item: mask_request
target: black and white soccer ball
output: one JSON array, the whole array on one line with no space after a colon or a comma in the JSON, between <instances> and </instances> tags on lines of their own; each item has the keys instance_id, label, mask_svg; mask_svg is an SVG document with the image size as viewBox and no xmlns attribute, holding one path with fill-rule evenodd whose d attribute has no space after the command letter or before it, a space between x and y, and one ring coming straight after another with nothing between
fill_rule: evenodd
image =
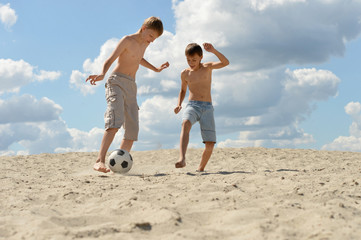
<instances>
[{"instance_id":1,"label":"black and white soccer ball","mask_svg":"<svg viewBox=\"0 0 361 240\"><path fill-rule=\"evenodd\" d=\"M116 173L124 173L128 172L131 168L133 164L133 160L132 157L128 151L121 149L116 149L109 155L108 160L108 165L111 170L112 171Z\"/></svg>"}]
</instances>

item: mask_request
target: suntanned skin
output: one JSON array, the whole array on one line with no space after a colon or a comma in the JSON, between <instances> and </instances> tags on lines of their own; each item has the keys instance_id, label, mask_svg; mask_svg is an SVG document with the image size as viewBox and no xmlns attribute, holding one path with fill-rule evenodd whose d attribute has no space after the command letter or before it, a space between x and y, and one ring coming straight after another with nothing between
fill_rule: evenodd
<instances>
[{"instance_id":1,"label":"suntanned skin","mask_svg":"<svg viewBox=\"0 0 361 240\"><path fill-rule=\"evenodd\" d=\"M202 57L197 54L190 56L186 56L189 67L181 72L181 89L178 98L178 104L174 111L176 115L181 111L182 107L181 105L186 95L187 88L189 88L189 100L209 102L212 102L211 93L212 70L222 68L228 65L229 63L228 59L214 48L211 43L204 43L203 45L205 50L214 54L218 57L219 61L217 62L201 63ZM190 120L183 120L180 138L180 156L178 162L174 163L176 168L182 168L186 166L186 159L185 157L189 140L189 133L192 126ZM205 149L203 152L201 161L197 171L203 171L211 156L215 142L205 142Z\"/></svg>"},{"instance_id":2,"label":"suntanned skin","mask_svg":"<svg viewBox=\"0 0 361 240\"><path fill-rule=\"evenodd\" d=\"M141 65L156 72L160 72L169 66L168 61L157 68L155 67L143 58L146 49L155 39L159 37L156 31L143 26L137 33L123 37L119 42L117 46L113 52L103 65L103 72L99 75L91 75L85 80L91 82L89 83L96 86L96 82L103 80L105 75L114 61L118 58L117 64L113 71L125 74L135 79L136 73L140 65ZM94 170L106 173L110 171L105 165L105 160L106 154L118 130L117 128L110 128L105 131L102 140L98 157L93 167ZM121 143L120 148L130 152L134 141L127 139L123 139Z\"/></svg>"}]
</instances>

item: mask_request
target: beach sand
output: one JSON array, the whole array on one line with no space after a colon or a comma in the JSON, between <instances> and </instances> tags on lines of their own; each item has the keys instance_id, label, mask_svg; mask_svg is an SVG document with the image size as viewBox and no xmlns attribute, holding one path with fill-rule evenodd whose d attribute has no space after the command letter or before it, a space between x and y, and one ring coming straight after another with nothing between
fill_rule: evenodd
<instances>
[{"instance_id":1,"label":"beach sand","mask_svg":"<svg viewBox=\"0 0 361 240\"><path fill-rule=\"evenodd\" d=\"M157 239L232 239L236 240L243 239L361 239L361 153L287 149L245 148L216 148L206 168L206 173L196 173L200 158L203 149L189 149L187 153L187 167L175 170L174 165L178 158L178 150L165 150L133 152L134 164L130 172L124 175L110 173L106 174L96 172L91 169L98 153L45 154L24 156L0 157L1 166L0 219L0 239L10 240L15 239Z\"/></svg>"}]
</instances>

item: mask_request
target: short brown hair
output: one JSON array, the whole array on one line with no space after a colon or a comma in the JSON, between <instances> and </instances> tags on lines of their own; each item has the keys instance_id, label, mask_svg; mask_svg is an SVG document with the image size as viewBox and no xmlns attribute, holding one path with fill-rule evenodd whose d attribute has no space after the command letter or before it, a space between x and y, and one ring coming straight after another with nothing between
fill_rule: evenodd
<instances>
[{"instance_id":1,"label":"short brown hair","mask_svg":"<svg viewBox=\"0 0 361 240\"><path fill-rule=\"evenodd\" d=\"M162 21L157 17L153 17L153 16L148 18L144 21L142 26L144 26L149 29L151 29L157 31L159 37L160 36L161 36L163 32L163 26Z\"/></svg>"},{"instance_id":2,"label":"short brown hair","mask_svg":"<svg viewBox=\"0 0 361 240\"><path fill-rule=\"evenodd\" d=\"M192 56L196 54L197 54L201 57L203 56L203 52L201 46L196 43L190 43L192 44L188 44L186 48L185 53L188 56Z\"/></svg>"}]
</instances>

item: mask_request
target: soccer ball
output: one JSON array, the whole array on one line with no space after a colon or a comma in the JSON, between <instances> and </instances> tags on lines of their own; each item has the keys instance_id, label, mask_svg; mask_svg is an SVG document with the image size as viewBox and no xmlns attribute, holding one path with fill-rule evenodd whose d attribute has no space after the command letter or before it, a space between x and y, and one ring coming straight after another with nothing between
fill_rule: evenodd
<instances>
[{"instance_id":1,"label":"soccer ball","mask_svg":"<svg viewBox=\"0 0 361 240\"><path fill-rule=\"evenodd\" d=\"M111 170L116 173L124 173L128 172L131 168L133 164L133 160L132 157L128 151L121 149L116 149L109 155L108 160L108 165Z\"/></svg>"}]
</instances>

